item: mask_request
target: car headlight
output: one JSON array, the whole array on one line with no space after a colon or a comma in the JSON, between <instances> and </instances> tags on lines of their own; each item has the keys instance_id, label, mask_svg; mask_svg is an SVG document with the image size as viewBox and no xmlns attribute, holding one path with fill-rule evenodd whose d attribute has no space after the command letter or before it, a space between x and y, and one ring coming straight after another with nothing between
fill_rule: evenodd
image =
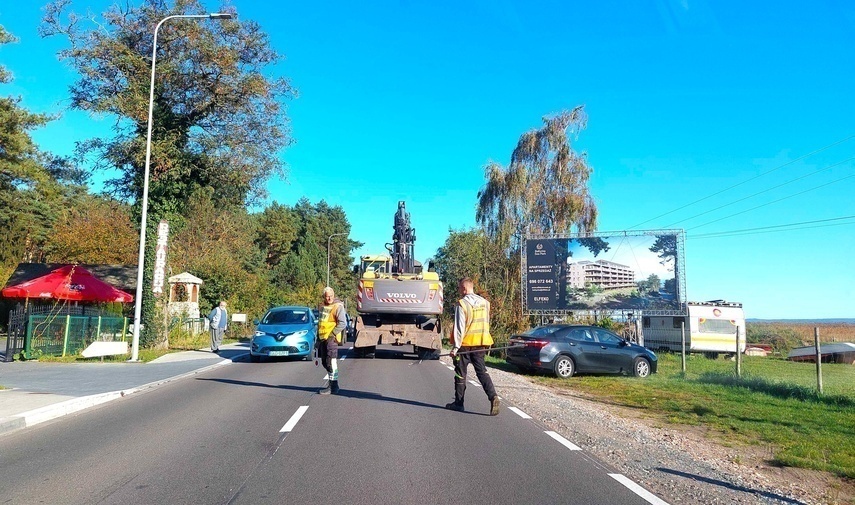
<instances>
[{"instance_id":1,"label":"car headlight","mask_svg":"<svg viewBox=\"0 0 855 505\"><path fill-rule=\"evenodd\" d=\"M254 337L258 337L266 335L266 332L262 331L257 331L254 333Z\"/></svg>"},{"instance_id":2,"label":"car headlight","mask_svg":"<svg viewBox=\"0 0 855 505\"><path fill-rule=\"evenodd\" d=\"M296 332L291 335L293 337L301 337L305 336L308 332L308 330L301 330Z\"/></svg>"}]
</instances>

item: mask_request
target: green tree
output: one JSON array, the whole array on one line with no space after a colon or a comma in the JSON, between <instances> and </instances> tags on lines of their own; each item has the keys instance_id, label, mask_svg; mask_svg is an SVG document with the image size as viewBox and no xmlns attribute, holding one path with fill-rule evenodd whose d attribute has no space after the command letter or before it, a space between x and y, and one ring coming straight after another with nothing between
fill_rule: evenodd
<instances>
[{"instance_id":1,"label":"green tree","mask_svg":"<svg viewBox=\"0 0 855 505\"><path fill-rule=\"evenodd\" d=\"M528 320L522 316L520 301L520 289L519 262L508 258L500 245L494 241L481 229L474 228L467 230L449 230L449 235L444 244L438 250L433 260L444 287L445 295L444 310L447 324L452 319L459 296L457 289L459 281L466 276L473 279L476 291L491 301L491 330L496 336L498 341L510 334L523 328Z\"/></svg>"},{"instance_id":2,"label":"green tree","mask_svg":"<svg viewBox=\"0 0 855 505\"><path fill-rule=\"evenodd\" d=\"M265 263L271 268L276 267L291 250L294 242L297 240L299 228L298 218L289 207L274 203L255 216L258 222L258 235L256 239L256 245L265 253Z\"/></svg>"},{"instance_id":3,"label":"green tree","mask_svg":"<svg viewBox=\"0 0 855 505\"><path fill-rule=\"evenodd\" d=\"M83 195L69 206L61 211L52 229L50 242L46 246L48 261L88 263L119 264L131 265L136 263L138 250L138 235L135 224L131 220L130 208L121 202L92 195Z\"/></svg>"},{"instance_id":4,"label":"green tree","mask_svg":"<svg viewBox=\"0 0 855 505\"><path fill-rule=\"evenodd\" d=\"M292 208L275 203L254 216L258 225L255 243L264 256L264 263L267 269L268 287L265 298L270 306L285 303L315 305L326 282L327 268L327 248L329 244L330 282L342 300L352 299L355 283L350 267L352 263L351 251L362 244L343 235L338 235L329 240L332 234L349 233L350 225L342 207L328 205L323 201L314 204L303 198Z\"/></svg>"},{"instance_id":5,"label":"green tree","mask_svg":"<svg viewBox=\"0 0 855 505\"><path fill-rule=\"evenodd\" d=\"M264 194L264 184L271 175L284 173L278 152L290 143L290 131L282 100L291 96L293 90L285 78L271 78L267 69L282 60L256 22L245 20L208 21L173 19L163 24L159 32L149 200L154 217L180 210L198 187L214 187L217 205L242 205ZM153 33L156 23L171 14L204 14L206 10L199 0L145 0L139 7L116 3L98 20L66 12L72 0L57 0L47 6L41 29L42 36L64 35L71 45L58 55L80 73L81 78L70 88L72 108L116 117L112 138L93 139L80 145L80 153L94 156L97 168L120 170L121 176L108 184L119 197L132 197L139 203L143 187Z\"/></svg>"},{"instance_id":6,"label":"green tree","mask_svg":"<svg viewBox=\"0 0 855 505\"><path fill-rule=\"evenodd\" d=\"M520 280L521 276L519 255L523 236L527 233L568 233L574 227L583 234L596 230L597 209L588 188L591 169L584 154L578 154L571 148L570 137L585 129L587 118L581 106L543 119L544 127L523 133L512 153L510 164L507 168L492 162L485 167L485 184L479 193L476 220L484 231L482 239L468 231L469 236L450 237L438 257L441 263L448 263L448 258L463 258L463 269L473 269L486 264L484 284L493 303L493 322L507 331L515 331L530 322L522 314ZM474 252L464 253L471 246L457 243L457 239L481 244L485 255L476 263L469 263ZM595 254L608 249L608 244L597 238L584 242Z\"/></svg>"},{"instance_id":7,"label":"green tree","mask_svg":"<svg viewBox=\"0 0 855 505\"><path fill-rule=\"evenodd\" d=\"M678 250L677 235L672 234L666 235L657 235L654 244L648 249L652 252L657 253L661 264L667 267L675 273L675 279L665 280L664 291L678 294L678 285L676 281L683 274L679 271L680 267L678 260Z\"/></svg>"},{"instance_id":8,"label":"green tree","mask_svg":"<svg viewBox=\"0 0 855 505\"><path fill-rule=\"evenodd\" d=\"M269 68L282 60L256 22L244 20L201 21L175 18L162 25L158 33L154 104L145 273L145 285L150 285L155 229L159 220L165 218L179 231L185 226L189 202L204 191L217 209L235 218L242 226L234 236L243 239L246 232L252 245L255 230L244 206L265 194L264 184L271 175L285 175L279 152L292 141L283 101L294 93L287 79L270 76ZM72 108L116 118L111 137L91 139L78 145L78 155L94 161L94 169L117 170L121 175L107 183L112 193L122 198L133 198L136 212L141 212L148 121L149 95L155 26L167 16L177 14L203 14L207 12L199 0L145 0L138 6L115 4L98 18L67 12L72 0L56 0L46 7L40 33L45 37L58 35L66 37L70 45L58 55L82 76L70 89ZM241 239L234 244L216 249L218 254L209 258L197 256L198 251L189 249L188 265L211 272L206 293L213 299L244 295L256 277L245 263L257 260L257 247L250 253ZM150 292L144 289L143 318L149 344L160 342ZM247 254L226 258L221 251L233 252L235 248ZM263 303L257 295L252 300Z\"/></svg>"},{"instance_id":9,"label":"green tree","mask_svg":"<svg viewBox=\"0 0 855 505\"><path fill-rule=\"evenodd\" d=\"M61 210L82 191L79 185L85 181L85 175L74 168L65 160L54 157L39 150L30 135L31 131L45 125L53 118L49 115L32 113L21 107L21 97L7 96L0 98L0 239L4 244L0 251L0 264L6 270L22 261L42 261L45 257L45 246L50 242L52 225ZM0 26L0 46L17 41L15 37ZM13 74L0 64L0 84L11 82Z\"/></svg>"},{"instance_id":10,"label":"green tree","mask_svg":"<svg viewBox=\"0 0 855 505\"><path fill-rule=\"evenodd\" d=\"M648 249L652 252L656 253L660 259L660 264L673 268L676 264L677 250L677 244L676 235L669 234L667 235L657 235L654 244Z\"/></svg>"},{"instance_id":11,"label":"green tree","mask_svg":"<svg viewBox=\"0 0 855 505\"><path fill-rule=\"evenodd\" d=\"M597 208L589 192L588 183L591 171L586 155L576 153L571 147L570 138L585 128L588 119L581 106L572 110L543 118L544 126L537 130L528 131L521 136L511 156L511 164L506 168L494 162L485 167L486 184L480 192L476 216L477 222L483 226L491 238L516 249L524 233L567 233L574 226L582 233L596 230Z\"/></svg>"},{"instance_id":12,"label":"green tree","mask_svg":"<svg viewBox=\"0 0 855 505\"><path fill-rule=\"evenodd\" d=\"M187 206L186 218L170 224L170 237L169 264L175 273L188 271L205 281L201 292L200 307L203 311L210 310L221 300L228 300L234 311L244 312L257 316L267 307L264 295L267 285L262 253L255 244L256 233L255 220L242 208L222 208L217 205L210 189L194 192Z\"/></svg>"}]
</instances>

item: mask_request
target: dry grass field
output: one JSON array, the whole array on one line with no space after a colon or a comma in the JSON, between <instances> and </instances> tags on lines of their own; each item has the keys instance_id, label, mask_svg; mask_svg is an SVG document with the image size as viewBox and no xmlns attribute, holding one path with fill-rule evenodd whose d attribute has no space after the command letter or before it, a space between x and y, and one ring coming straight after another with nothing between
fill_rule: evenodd
<instances>
[{"instance_id":1,"label":"dry grass field","mask_svg":"<svg viewBox=\"0 0 855 505\"><path fill-rule=\"evenodd\" d=\"M855 342L855 323L843 323L837 322L833 323L790 321L758 322L748 321L746 325L748 343L760 343L771 344L776 352L785 355L792 348L814 344L814 329L818 328L821 343L836 342Z\"/></svg>"}]
</instances>

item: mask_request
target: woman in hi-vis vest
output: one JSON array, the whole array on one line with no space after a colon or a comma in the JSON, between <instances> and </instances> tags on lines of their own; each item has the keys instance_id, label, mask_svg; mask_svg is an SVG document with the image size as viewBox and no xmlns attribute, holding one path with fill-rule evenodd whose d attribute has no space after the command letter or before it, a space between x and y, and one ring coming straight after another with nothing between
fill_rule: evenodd
<instances>
[{"instance_id":1,"label":"woman in hi-vis vest","mask_svg":"<svg viewBox=\"0 0 855 505\"><path fill-rule=\"evenodd\" d=\"M470 278L463 278L459 284L461 298L456 308L451 340L452 349L450 355L454 361L455 375L454 382L456 399L445 407L457 411L464 411L464 398L468 365L472 363L478 378L490 402L490 416L498 415L500 402L491 378L486 369L485 358L486 352L493 343L489 330L490 312L490 304L486 299L474 293L474 284Z\"/></svg>"}]
</instances>

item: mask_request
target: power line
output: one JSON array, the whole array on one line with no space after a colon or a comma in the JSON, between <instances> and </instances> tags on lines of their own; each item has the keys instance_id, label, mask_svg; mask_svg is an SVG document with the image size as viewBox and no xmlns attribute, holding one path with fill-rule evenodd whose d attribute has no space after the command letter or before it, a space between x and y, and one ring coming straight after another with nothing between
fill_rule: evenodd
<instances>
[{"instance_id":1,"label":"power line","mask_svg":"<svg viewBox=\"0 0 855 505\"><path fill-rule=\"evenodd\" d=\"M780 184L734 201L681 220L666 226L663 228L670 228L678 224L707 214L735 204L760 195L800 180L817 174L843 164L855 160L855 156L854 157L838 162L813 172Z\"/></svg>"},{"instance_id":2,"label":"power line","mask_svg":"<svg viewBox=\"0 0 855 505\"><path fill-rule=\"evenodd\" d=\"M837 223L820 225L774 230L769 230L747 233L735 233L727 235L709 236L693 236L691 237L687 236L687 240L692 239L700 240L742 236L748 235L753 236L764 234L797 231L822 228L831 227L848 226L855 225L854 221L849 223Z\"/></svg>"},{"instance_id":3,"label":"power line","mask_svg":"<svg viewBox=\"0 0 855 505\"><path fill-rule=\"evenodd\" d=\"M753 177L712 194L657 216L635 225L629 229L632 229L691 206L706 200L764 176L818 153L855 138L855 134L806 154Z\"/></svg>"},{"instance_id":4,"label":"power line","mask_svg":"<svg viewBox=\"0 0 855 505\"><path fill-rule=\"evenodd\" d=\"M825 227L831 226L850 225L855 224L855 222L826 224L819 226L804 226L807 225L812 225L820 223L827 223L850 219L855 219L855 215L841 217L801 222L752 228L717 232L687 236L687 239L717 238L729 236L736 236L746 234L752 234L776 232ZM800 228L792 228L797 226Z\"/></svg>"},{"instance_id":5,"label":"power line","mask_svg":"<svg viewBox=\"0 0 855 505\"><path fill-rule=\"evenodd\" d=\"M696 226L688 229L695 229L743 214L790 198L836 183L849 178L855 177L855 173L836 180L787 196L745 210Z\"/></svg>"}]
</instances>

